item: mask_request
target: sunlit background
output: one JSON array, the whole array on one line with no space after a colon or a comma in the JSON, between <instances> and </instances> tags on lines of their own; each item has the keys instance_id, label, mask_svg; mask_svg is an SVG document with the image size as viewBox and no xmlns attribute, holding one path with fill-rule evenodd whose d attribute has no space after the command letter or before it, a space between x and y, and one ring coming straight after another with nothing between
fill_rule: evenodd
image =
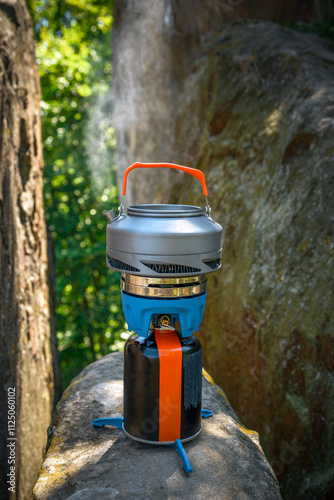
<instances>
[{"instance_id":1,"label":"sunlit background","mask_svg":"<svg viewBox=\"0 0 334 500\"><path fill-rule=\"evenodd\" d=\"M46 220L53 241L55 257L57 330L61 365L63 390L83 367L104 355L122 348L125 341L121 334L125 328L119 289L120 274L108 271L105 262L105 233L106 221L102 212L118 206L115 175L114 154L115 140L111 120L112 107L111 84L112 73L111 62L111 34L113 1L100 1L68 0L59 2L38 0L28 2L36 33L36 54L41 78L42 96L41 106L44 161L44 193Z\"/></svg>"}]
</instances>

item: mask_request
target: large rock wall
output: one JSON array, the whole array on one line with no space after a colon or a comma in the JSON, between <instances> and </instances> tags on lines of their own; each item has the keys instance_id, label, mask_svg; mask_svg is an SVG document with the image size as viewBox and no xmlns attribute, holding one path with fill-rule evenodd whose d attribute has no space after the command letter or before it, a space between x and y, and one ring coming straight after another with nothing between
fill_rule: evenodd
<instances>
[{"instance_id":1,"label":"large rock wall","mask_svg":"<svg viewBox=\"0 0 334 500\"><path fill-rule=\"evenodd\" d=\"M270 23L241 23L229 26L197 63L180 99L176 128L175 160L200 168L206 175L214 217L224 225L225 235L222 271L210 277L207 308L200 335L205 347L205 364L225 390L233 405L247 424L259 431L265 449L272 460L285 498L326 498L333 489L334 356L333 339L334 201L333 197L334 175L333 123L334 109L333 66L334 60L333 45L308 36L301 36ZM193 196L193 183L187 179L182 187L187 203L203 203L200 195ZM180 188L174 187L174 195L179 199Z\"/></svg>"},{"instance_id":2,"label":"large rock wall","mask_svg":"<svg viewBox=\"0 0 334 500\"><path fill-rule=\"evenodd\" d=\"M136 160L173 161L202 169L206 175L214 218L223 224L225 231L223 269L209 277L208 303L200 334L204 347L205 365L226 392L236 410L247 425L259 431L265 449L271 459L285 498L326 499L333 493L333 395L333 290L331 280L333 273L333 123L334 107L333 70L334 56L332 43L311 36L301 35L268 22L236 22L215 33L181 85L172 107L174 120L168 125L173 137L168 136L168 153L163 157L162 137L150 123L150 111L130 127L122 120L122 133L131 133L132 141L120 144L120 151L126 151L128 164ZM200 188L193 179L178 175L172 177L166 192L165 179L154 179L157 185L155 201L164 201L169 188L171 201L203 204ZM132 199L138 202L148 176L132 184ZM153 144L161 149L158 155L143 153ZM143 146L138 141L144 128L148 131ZM167 106L157 96L155 108ZM136 114L136 104L132 103L131 113ZM124 53L123 64L128 62ZM166 78L171 76L167 67Z\"/></svg>"}]
</instances>

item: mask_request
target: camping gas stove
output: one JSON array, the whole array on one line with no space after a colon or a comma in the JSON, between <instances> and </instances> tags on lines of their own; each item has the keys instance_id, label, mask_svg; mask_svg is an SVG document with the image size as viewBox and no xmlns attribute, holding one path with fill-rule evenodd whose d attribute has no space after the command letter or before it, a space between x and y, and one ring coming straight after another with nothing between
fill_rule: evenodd
<instances>
[{"instance_id":1,"label":"camping gas stove","mask_svg":"<svg viewBox=\"0 0 334 500\"><path fill-rule=\"evenodd\" d=\"M144 443L173 446L182 458L186 472L191 472L191 466L181 443L197 437L201 430L201 418L212 416L212 411L201 409L202 391L202 346L194 334L198 330L204 313L207 281L205 275L221 268L222 240L222 227L211 218L204 173L196 169L165 163L151 164L135 163L125 170L122 197L126 192L127 175L135 168L155 168L166 167L185 171L200 180L206 201L206 210L196 206L162 204L129 206L126 212L122 203L117 217L113 210L105 214L108 220L107 231L107 266L122 273L121 284L122 305L129 330L135 332L127 341L124 350L124 418L103 418L92 421L95 426L113 425L122 429L130 438Z\"/></svg>"}]
</instances>

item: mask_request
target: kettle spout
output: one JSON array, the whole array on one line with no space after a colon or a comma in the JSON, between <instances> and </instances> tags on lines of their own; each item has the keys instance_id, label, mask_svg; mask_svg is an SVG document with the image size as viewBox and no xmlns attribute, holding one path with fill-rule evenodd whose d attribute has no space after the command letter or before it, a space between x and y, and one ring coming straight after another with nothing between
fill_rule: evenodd
<instances>
[{"instance_id":1,"label":"kettle spout","mask_svg":"<svg viewBox=\"0 0 334 500\"><path fill-rule=\"evenodd\" d=\"M117 217L117 216L114 210L112 209L110 210L103 213L105 214L103 214L109 222L110 222Z\"/></svg>"}]
</instances>

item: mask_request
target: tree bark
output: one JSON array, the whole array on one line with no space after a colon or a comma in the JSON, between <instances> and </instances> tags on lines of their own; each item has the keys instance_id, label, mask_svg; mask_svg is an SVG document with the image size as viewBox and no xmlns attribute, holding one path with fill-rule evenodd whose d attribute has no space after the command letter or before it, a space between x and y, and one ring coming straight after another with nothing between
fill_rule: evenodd
<instances>
[{"instance_id":1,"label":"tree bark","mask_svg":"<svg viewBox=\"0 0 334 500\"><path fill-rule=\"evenodd\" d=\"M44 455L47 436L47 428L50 422L54 396L54 372L53 368L49 305L49 293L47 281L47 242L42 193L43 189L42 178L43 164L41 142L40 111L40 88L38 70L35 59L33 27L24 0L5 0L0 3L0 234L0 266L1 288L0 317L0 398L1 462L6 465L1 470L0 499L29 499ZM9 492L9 452L8 443L15 443L15 476L15 492ZM15 431L8 429L8 391L15 388ZM12 431L17 439L10 441Z\"/></svg>"},{"instance_id":2,"label":"tree bark","mask_svg":"<svg viewBox=\"0 0 334 500\"><path fill-rule=\"evenodd\" d=\"M49 290L50 330L51 328L51 348L53 364L54 385L53 402L53 409L55 410L57 404L61 397L62 391L62 383L59 352L58 348L57 329L56 300L56 265L55 244L48 226L46 226L47 234L47 259L48 263L47 272L47 279Z\"/></svg>"},{"instance_id":3,"label":"tree bark","mask_svg":"<svg viewBox=\"0 0 334 500\"><path fill-rule=\"evenodd\" d=\"M156 0L147 0L139 2L135 0L117 0L115 3L113 33L114 39L113 64L114 84L114 122L117 142L116 157L119 193L124 172L133 161L154 162L177 161L173 152L173 129L177 107L178 97L183 88L184 80L188 75L193 62L200 55L202 37L222 25L215 1L199 0L188 2L173 0L160 1ZM129 177L125 204L167 202L169 198L169 184L177 179L179 173L160 168L144 178L142 171L134 170Z\"/></svg>"}]
</instances>

